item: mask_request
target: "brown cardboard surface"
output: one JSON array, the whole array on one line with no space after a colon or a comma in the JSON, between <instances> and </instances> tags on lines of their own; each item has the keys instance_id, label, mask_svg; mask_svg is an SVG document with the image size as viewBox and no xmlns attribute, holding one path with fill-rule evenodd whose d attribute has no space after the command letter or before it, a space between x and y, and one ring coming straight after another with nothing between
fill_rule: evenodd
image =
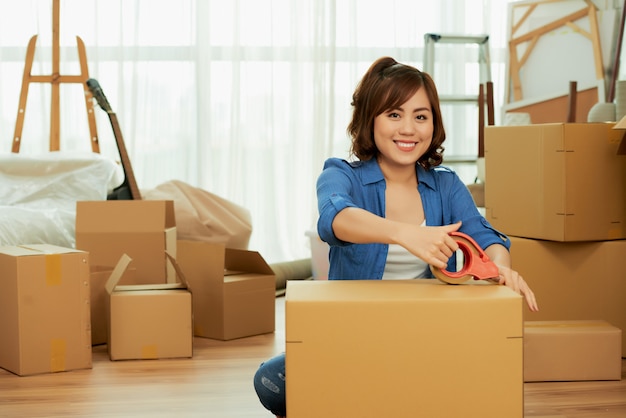
<instances>
[{"instance_id":1,"label":"brown cardboard surface","mask_svg":"<svg viewBox=\"0 0 626 418\"><path fill-rule=\"evenodd\" d=\"M486 218L494 227L507 234L528 238L558 241L599 241L626 238L626 156L616 155L624 131L614 130L611 123L554 123L522 126L489 126L485 128L485 196Z\"/></svg>"},{"instance_id":2,"label":"brown cardboard surface","mask_svg":"<svg viewBox=\"0 0 626 418\"><path fill-rule=\"evenodd\" d=\"M108 352L111 360L173 358L192 357L193 333L192 306L192 295L187 286L186 282L173 257L168 257L176 269L179 282L173 283L156 283L152 285L117 285L132 259L125 254L123 254L105 286L109 295L108 312Z\"/></svg>"},{"instance_id":3,"label":"brown cardboard surface","mask_svg":"<svg viewBox=\"0 0 626 418\"><path fill-rule=\"evenodd\" d=\"M622 331L605 321L526 321L524 325L524 378L525 382L542 381L576 381L599 380L621 380L621 355Z\"/></svg>"},{"instance_id":4,"label":"brown cardboard surface","mask_svg":"<svg viewBox=\"0 0 626 418\"><path fill-rule=\"evenodd\" d=\"M388 281L291 281L287 283L286 302L286 390L288 415L302 418L323 416L333 410L333 415L359 418L401 416L450 417L473 416L500 417L523 417L523 355L522 298L507 287L481 283L447 285L434 280ZM493 396L493 388L497 388L497 396Z\"/></svg>"},{"instance_id":5,"label":"brown cardboard surface","mask_svg":"<svg viewBox=\"0 0 626 418\"><path fill-rule=\"evenodd\" d=\"M133 260L133 266L136 271L131 280L125 279L124 284L147 284L175 279L175 270L166 262L165 251L176 256L176 227L173 201L121 200L110 200L108 201L85 201L77 202L76 226L76 248L89 252L93 265L115 266L122 255L127 253Z\"/></svg>"},{"instance_id":6,"label":"brown cardboard surface","mask_svg":"<svg viewBox=\"0 0 626 418\"><path fill-rule=\"evenodd\" d=\"M225 248L225 244L183 240L178 240L177 260L186 278L194 293L194 332L196 336L222 340L226 340L273 332L275 328L275 274L258 252Z\"/></svg>"},{"instance_id":7,"label":"brown cardboard surface","mask_svg":"<svg viewBox=\"0 0 626 418\"><path fill-rule=\"evenodd\" d=\"M92 368L90 321L89 253L51 245L38 244L37 245L0 247L0 325L0 367L21 376Z\"/></svg>"},{"instance_id":8,"label":"brown cardboard surface","mask_svg":"<svg viewBox=\"0 0 626 418\"><path fill-rule=\"evenodd\" d=\"M600 242L558 242L511 237L511 249L512 267L522 275L535 294L540 308L539 312L531 312L526 309L525 318L530 321L595 320L603 320L622 330L626 330L626 275L624 271L624 260L626 253L626 240L616 240ZM626 336L622 333L622 356L626 357Z\"/></svg>"},{"instance_id":9,"label":"brown cardboard surface","mask_svg":"<svg viewBox=\"0 0 626 418\"><path fill-rule=\"evenodd\" d=\"M107 312L106 304L108 303L107 293L105 288L105 284L113 271L113 267L99 266L91 266L90 271L90 284L91 328L91 341L92 345L105 344L108 337L106 312Z\"/></svg>"}]
</instances>

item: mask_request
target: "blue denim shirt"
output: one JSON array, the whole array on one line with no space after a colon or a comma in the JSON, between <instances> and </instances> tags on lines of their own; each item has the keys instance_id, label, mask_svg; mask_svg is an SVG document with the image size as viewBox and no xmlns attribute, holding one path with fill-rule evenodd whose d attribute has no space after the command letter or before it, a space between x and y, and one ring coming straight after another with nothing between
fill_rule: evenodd
<instances>
[{"instance_id":1,"label":"blue denim shirt","mask_svg":"<svg viewBox=\"0 0 626 418\"><path fill-rule=\"evenodd\" d=\"M385 191L386 185L383 174L376 160L350 162L336 158L330 158L324 163L324 168L317 181L317 192L319 216L317 226L319 237L330 245L330 258L329 279L342 280L369 279L382 279L388 251L388 244L355 244L340 240L333 234L332 223L336 215L342 210L348 207L358 207L385 218ZM479 212L468 189L455 172L445 167L440 166L427 170L416 164L419 192L422 199L427 226L441 226L463 221L460 231L470 236L484 249L493 244L500 244L510 249L510 242L508 237L494 229ZM452 258L448 270L454 270Z\"/></svg>"}]
</instances>

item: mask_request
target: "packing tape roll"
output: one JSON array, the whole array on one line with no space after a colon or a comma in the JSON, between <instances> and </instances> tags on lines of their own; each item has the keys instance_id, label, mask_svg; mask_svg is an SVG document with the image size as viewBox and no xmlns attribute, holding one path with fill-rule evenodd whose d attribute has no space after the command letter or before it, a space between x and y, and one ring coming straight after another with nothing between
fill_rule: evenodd
<instances>
[{"instance_id":1,"label":"packing tape roll","mask_svg":"<svg viewBox=\"0 0 626 418\"><path fill-rule=\"evenodd\" d=\"M499 271L497 266L493 263L482 249L470 236L460 232L456 231L449 234L457 243L459 249L463 255L463 265L460 270L452 272L444 269L444 270L431 266L431 270L437 279L445 283L452 284L460 284L472 278L476 280L496 280L499 284Z\"/></svg>"},{"instance_id":2,"label":"packing tape roll","mask_svg":"<svg viewBox=\"0 0 626 418\"><path fill-rule=\"evenodd\" d=\"M431 265L431 270L435 277L441 281L448 284L461 284L475 277L466 270L469 263L469 257L478 256L478 251L470 241L462 236L453 235L454 240L459 244L459 248L462 252L464 257L464 264L460 271L455 272L451 272L432 266Z\"/></svg>"}]
</instances>

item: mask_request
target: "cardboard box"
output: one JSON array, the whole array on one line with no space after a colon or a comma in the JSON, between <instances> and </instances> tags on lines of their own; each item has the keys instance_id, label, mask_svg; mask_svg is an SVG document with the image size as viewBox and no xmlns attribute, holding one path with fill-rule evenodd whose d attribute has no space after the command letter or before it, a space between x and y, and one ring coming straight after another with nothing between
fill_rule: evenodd
<instances>
[{"instance_id":1,"label":"cardboard box","mask_svg":"<svg viewBox=\"0 0 626 418\"><path fill-rule=\"evenodd\" d=\"M489 126L485 128L485 163L486 167L485 194L486 218L494 227L507 234L527 238L561 241L584 241L626 239L626 156L617 154L617 149L623 136L623 131L611 129L614 123L553 123L521 126Z\"/></svg>"},{"instance_id":2,"label":"cardboard box","mask_svg":"<svg viewBox=\"0 0 626 418\"><path fill-rule=\"evenodd\" d=\"M108 339L107 316L107 310L106 306L108 302L108 294L105 286L113 271L113 267L95 266L91 266L90 271L90 290L91 334L91 345L106 344Z\"/></svg>"},{"instance_id":3,"label":"cardboard box","mask_svg":"<svg viewBox=\"0 0 626 418\"><path fill-rule=\"evenodd\" d=\"M588 320L586 321L528 321L524 323L524 378L525 382L544 381L576 381L599 380L621 380L622 368L621 354L622 350L622 331L605 321Z\"/></svg>"},{"instance_id":4,"label":"cardboard box","mask_svg":"<svg viewBox=\"0 0 626 418\"><path fill-rule=\"evenodd\" d=\"M373 417L509 417L523 417L523 341L522 298L509 288L480 282L458 285L447 285L435 280L307 281L288 281L286 296L286 374L287 416L302 418L326 416L330 410L333 416L368 418Z\"/></svg>"},{"instance_id":5,"label":"cardboard box","mask_svg":"<svg viewBox=\"0 0 626 418\"><path fill-rule=\"evenodd\" d=\"M112 200L108 201L77 201L76 228L76 248L89 252L92 264L102 266L115 266L123 254L128 254L133 260L133 265L136 271L132 281L129 280L121 284L147 284L164 281L176 275L175 271L167 261L164 254L167 252L175 256L176 250L176 234L174 206L173 201L143 200Z\"/></svg>"},{"instance_id":6,"label":"cardboard box","mask_svg":"<svg viewBox=\"0 0 626 418\"><path fill-rule=\"evenodd\" d=\"M118 285L131 260L130 256L123 254L106 284L106 289L109 295L108 312L108 352L111 360L138 359L152 359L192 357L193 333L192 308L192 295L180 270L173 257L168 256L177 272L180 282L156 283L141 285Z\"/></svg>"},{"instance_id":7,"label":"cardboard box","mask_svg":"<svg viewBox=\"0 0 626 418\"><path fill-rule=\"evenodd\" d=\"M557 242L511 237L511 249L512 267L522 275L535 294L539 305L539 312L526 311L525 318L532 321L569 320L604 320L622 330L626 329L626 276L624 272L624 261L626 253L626 240L621 240L598 242ZM622 334L622 356L626 357L626 336Z\"/></svg>"},{"instance_id":8,"label":"cardboard box","mask_svg":"<svg viewBox=\"0 0 626 418\"><path fill-rule=\"evenodd\" d=\"M228 340L255 335L275 332L275 303L276 279L273 271L258 252L225 248L225 244L183 240L178 240L177 260L194 292L194 332L196 336L222 340Z\"/></svg>"},{"instance_id":9,"label":"cardboard box","mask_svg":"<svg viewBox=\"0 0 626 418\"><path fill-rule=\"evenodd\" d=\"M50 245L0 246L0 333L0 367L21 376L92 368L89 298L89 255L82 251Z\"/></svg>"}]
</instances>

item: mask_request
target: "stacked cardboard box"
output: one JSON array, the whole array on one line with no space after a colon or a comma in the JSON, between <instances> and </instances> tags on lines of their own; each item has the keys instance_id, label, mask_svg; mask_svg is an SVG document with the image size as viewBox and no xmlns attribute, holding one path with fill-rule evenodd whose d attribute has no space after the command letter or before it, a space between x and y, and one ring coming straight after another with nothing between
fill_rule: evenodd
<instances>
[{"instance_id":1,"label":"stacked cardboard box","mask_svg":"<svg viewBox=\"0 0 626 418\"><path fill-rule=\"evenodd\" d=\"M81 201L77 203L76 226L76 248L90 253L92 266L114 267L124 253L133 259L134 274L131 282L124 282L121 284L151 284L155 280L166 281L168 277L175 277L176 273L173 267L167 261L166 252L176 256L176 225L173 201L162 201L113 200L109 201Z\"/></svg>"},{"instance_id":2,"label":"stacked cardboard box","mask_svg":"<svg viewBox=\"0 0 626 418\"><path fill-rule=\"evenodd\" d=\"M604 321L573 321L526 321L524 327L524 378L526 382L541 381L573 381L596 380L621 380L621 330Z\"/></svg>"},{"instance_id":3,"label":"stacked cardboard box","mask_svg":"<svg viewBox=\"0 0 626 418\"><path fill-rule=\"evenodd\" d=\"M485 203L487 220L497 229L511 237L512 244L511 251L513 267L522 275L536 294L540 308L538 313L526 313L526 319L534 321L603 320L622 330L626 329L626 277L623 272L623 256L626 252L626 156L617 154L624 135L623 131L613 129L614 123L554 123L522 126L493 126L485 128ZM620 353L626 357L626 336L622 333Z\"/></svg>"},{"instance_id":4,"label":"stacked cardboard box","mask_svg":"<svg viewBox=\"0 0 626 418\"><path fill-rule=\"evenodd\" d=\"M192 313L191 292L177 280L185 281L182 275L177 273L174 259L176 252L176 227L173 201L162 201L115 200L111 201L82 201L77 203L76 230L76 247L89 253L93 264L90 279L92 285L91 298L92 326L94 330L92 344L107 343L111 359L134 359L188 357L192 356Z\"/></svg>"},{"instance_id":5,"label":"stacked cardboard box","mask_svg":"<svg viewBox=\"0 0 626 418\"><path fill-rule=\"evenodd\" d=\"M359 280L355 281L288 281L286 296L286 387L288 416L305 418L327 416L330 410L333 416L352 417L523 417L523 360L522 297L507 287L475 282L466 285L450 286L431 279L406 281Z\"/></svg>"},{"instance_id":6,"label":"stacked cardboard box","mask_svg":"<svg viewBox=\"0 0 626 418\"><path fill-rule=\"evenodd\" d=\"M92 361L89 301L90 297L89 274L89 253L51 245L37 245L0 247L0 334L0 367L19 375L29 375L92 368Z\"/></svg>"}]
</instances>

